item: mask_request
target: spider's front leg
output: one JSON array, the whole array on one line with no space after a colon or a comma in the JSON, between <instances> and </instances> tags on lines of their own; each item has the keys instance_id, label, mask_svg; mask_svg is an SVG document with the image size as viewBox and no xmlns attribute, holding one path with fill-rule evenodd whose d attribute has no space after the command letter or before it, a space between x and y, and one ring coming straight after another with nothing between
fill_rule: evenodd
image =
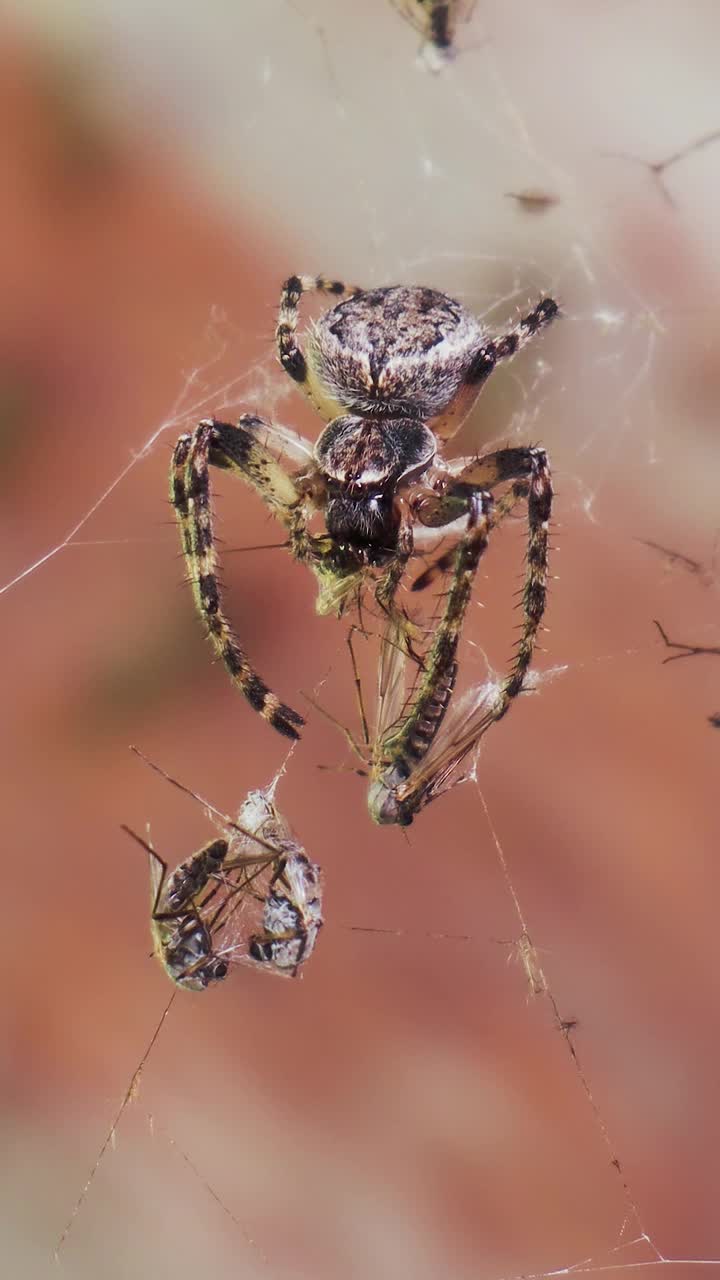
<instances>
[{"instance_id":1,"label":"spider's front leg","mask_svg":"<svg viewBox=\"0 0 720 1280\"><path fill-rule=\"evenodd\" d=\"M319 292L332 295L337 298L362 292L357 286L352 286L320 276L295 276L288 277L282 288L276 335L278 359L286 373L299 385L312 401L323 418L328 421L340 413L340 406L321 389L313 375L312 366L297 339L297 328L301 296L306 293Z\"/></svg>"},{"instance_id":2,"label":"spider's front leg","mask_svg":"<svg viewBox=\"0 0 720 1280\"><path fill-rule=\"evenodd\" d=\"M505 713L510 700L519 693L531 661L536 638L545 609L548 566L548 541L553 492L550 469L545 449L534 447L508 447L477 458L455 460L436 470L432 493L425 493L417 499L415 506L416 516L421 523L436 527L452 522L461 515L470 495L478 488L491 490L504 482L515 481L508 493L497 505L494 525L510 511L520 497L527 497L528 529L525 582L523 592L524 623L514 664L504 686L506 699L501 714ZM414 585L415 589L425 584L421 578Z\"/></svg>"},{"instance_id":3,"label":"spider's front leg","mask_svg":"<svg viewBox=\"0 0 720 1280\"><path fill-rule=\"evenodd\" d=\"M466 460L447 473L445 491L436 476L435 493L424 492L425 508L417 501L418 519L423 511L431 528L456 519L463 502L469 512L468 529L453 552L454 570L444 614L438 627L419 694L400 732L390 733L382 740L373 769L373 778L368 799L371 815L376 822L408 824L445 784L455 768L475 746L487 729L506 714L513 699L521 692L543 616L546 599L548 532L552 500L552 485L546 454L541 448L504 449L481 459ZM487 533L522 499L528 500L528 543L523 601L524 622L515 658L488 710L454 731L431 762L428 753L451 695L457 667L455 654L477 564L487 542ZM511 488L494 507L486 508L485 522L477 520L476 505L479 495L473 491L471 478L494 484L513 479ZM423 704L438 712L429 723Z\"/></svg>"},{"instance_id":4,"label":"spider's front leg","mask_svg":"<svg viewBox=\"0 0 720 1280\"><path fill-rule=\"evenodd\" d=\"M414 815L413 803L399 802L400 790L411 785L414 772L426 756L439 731L453 693L457 672L457 648L477 569L488 542L493 501L489 492L477 492L469 500L468 528L453 551L454 566L451 586L447 595L443 612L417 682L409 708L397 727L393 727L381 739L375 748L368 802L371 817L378 823L410 824Z\"/></svg>"},{"instance_id":5,"label":"spider's front leg","mask_svg":"<svg viewBox=\"0 0 720 1280\"><path fill-rule=\"evenodd\" d=\"M192 434L181 436L175 448L171 471L171 499L179 521L183 549L196 602L212 642L232 680L254 708L279 732L295 740L305 719L279 700L255 671L223 611L218 577L209 476L210 465L233 472L251 484L288 531L291 550L299 558L307 557L309 540L305 530L304 500L292 478L266 444L273 436L273 426L256 417L245 415L236 426L212 420L202 421ZM292 447L290 433L278 433L282 452L289 453ZM309 448L295 438L296 451L305 455Z\"/></svg>"}]
</instances>

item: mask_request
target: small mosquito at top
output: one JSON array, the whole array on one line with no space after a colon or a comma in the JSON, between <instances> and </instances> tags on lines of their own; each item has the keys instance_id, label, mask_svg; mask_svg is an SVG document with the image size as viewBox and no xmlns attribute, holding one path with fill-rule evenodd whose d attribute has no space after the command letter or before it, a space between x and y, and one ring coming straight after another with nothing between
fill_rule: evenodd
<instances>
[{"instance_id":1,"label":"small mosquito at top","mask_svg":"<svg viewBox=\"0 0 720 1280\"><path fill-rule=\"evenodd\" d=\"M455 35L459 21L469 21L475 7L474 1L468 5L467 0L391 0L393 6L400 14L423 37L423 54L428 50L432 52L432 60L427 61L430 68L437 70L453 56Z\"/></svg>"},{"instance_id":2,"label":"small mosquito at top","mask_svg":"<svg viewBox=\"0 0 720 1280\"><path fill-rule=\"evenodd\" d=\"M254 668L224 610L218 575L209 468L234 472L253 487L285 529L289 553L312 569L319 585L317 612L341 615L370 587L382 615L394 623L410 650L412 626L397 598L409 561L431 537L459 521L471 526L496 485L521 479L535 495L543 490L542 519L548 520L551 490L546 453L538 447L505 448L480 456L445 458L446 449L496 366L513 357L559 315L558 303L547 295L500 334L493 335L457 301L431 287L395 286L364 290L322 277L291 276L282 288L276 336L278 358L284 370L308 396L325 425L314 444L287 428L247 413L235 424L210 419L177 440L171 470L171 494L196 603L215 649L234 684L274 729L291 738L299 737L304 718L275 695ZM297 328L301 296L314 291L345 298L323 314L300 343ZM311 532L309 523L319 513L325 531Z\"/></svg>"}]
</instances>

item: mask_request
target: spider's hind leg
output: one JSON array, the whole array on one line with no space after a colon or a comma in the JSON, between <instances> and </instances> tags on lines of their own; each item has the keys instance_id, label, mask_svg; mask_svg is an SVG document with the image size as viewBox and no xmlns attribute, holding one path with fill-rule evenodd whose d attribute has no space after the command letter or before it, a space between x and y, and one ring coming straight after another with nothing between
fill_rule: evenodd
<instances>
[{"instance_id":1,"label":"spider's hind leg","mask_svg":"<svg viewBox=\"0 0 720 1280\"><path fill-rule=\"evenodd\" d=\"M460 427L480 391L499 363L512 358L560 315L560 308L555 300L550 296L541 298L532 311L521 317L502 334L482 340L467 371L464 384L456 398L443 415L432 424L435 433L439 440L446 441L452 438Z\"/></svg>"},{"instance_id":2,"label":"spider's hind leg","mask_svg":"<svg viewBox=\"0 0 720 1280\"><path fill-rule=\"evenodd\" d=\"M296 740L305 719L287 705L281 702L255 671L223 611L217 572L217 563L210 496L209 469L210 464L238 472L258 489L272 510L299 536L295 526L301 524L300 499L292 479L251 430L241 423L237 427L205 420L191 434L180 437L175 448L171 472L171 499L179 521L183 549L196 603L214 647L234 683L250 703L277 731Z\"/></svg>"}]
</instances>

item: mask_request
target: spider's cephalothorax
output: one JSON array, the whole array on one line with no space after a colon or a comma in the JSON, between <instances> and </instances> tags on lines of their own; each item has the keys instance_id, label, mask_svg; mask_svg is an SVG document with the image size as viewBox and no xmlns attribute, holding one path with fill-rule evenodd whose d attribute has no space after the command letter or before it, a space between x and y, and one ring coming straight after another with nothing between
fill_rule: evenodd
<instances>
[{"instance_id":1,"label":"spider's cephalothorax","mask_svg":"<svg viewBox=\"0 0 720 1280\"><path fill-rule=\"evenodd\" d=\"M318 612L341 612L369 581L384 613L399 622L403 616L394 599L423 528L444 528L465 515L470 522L478 494L506 481L532 478L537 470L536 452L526 448L506 449L480 457L444 459L443 451L498 362L513 356L559 313L555 300L546 297L502 335L494 338L460 303L431 288L399 286L364 291L322 278L292 276L283 287L276 335L280 364L309 397L327 424L314 446L290 430L247 414L235 425L208 419L177 441L170 485L196 601L217 651L232 678L251 704L280 732L295 739L304 720L292 708L280 702L254 670L223 612L217 575L209 480L209 466L232 470L254 486L287 531L290 553L311 566L319 582ZM349 297L324 314L311 329L304 351L297 339L298 308L303 293L314 290ZM323 516L326 533L311 533L307 525L315 512Z\"/></svg>"},{"instance_id":2,"label":"spider's cephalothorax","mask_svg":"<svg viewBox=\"0 0 720 1280\"><path fill-rule=\"evenodd\" d=\"M348 564L382 566L397 554L401 518L396 498L398 490L429 465L435 455L436 443L432 432L419 420L406 418L374 419L370 415L337 417L325 428L315 447L315 457L325 488L325 518L328 535L337 543L340 550L350 554Z\"/></svg>"}]
</instances>

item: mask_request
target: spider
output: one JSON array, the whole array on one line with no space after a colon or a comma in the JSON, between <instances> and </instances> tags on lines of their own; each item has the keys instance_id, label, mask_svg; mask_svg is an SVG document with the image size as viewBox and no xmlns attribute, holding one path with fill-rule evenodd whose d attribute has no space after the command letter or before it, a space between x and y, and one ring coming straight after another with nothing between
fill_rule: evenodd
<instances>
[{"instance_id":1,"label":"spider","mask_svg":"<svg viewBox=\"0 0 720 1280\"><path fill-rule=\"evenodd\" d=\"M291 276L283 285L276 335L279 363L310 399L326 425L314 445L288 429L247 413L235 424L206 419L176 443L171 472L171 493L196 602L215 648L234 683L258 712L280 733L297 739L304 718L277 698L254 669L224 612L218 579L209 476L210 467L232 471L253 486L286 529L290 554L311 567L319 583L317 612L341 614L371 581L376 602L409 643L410 623L395 602L409 559L430 531L446 528L463 517L473 527L490 506L489 491L506 481L527 480L530 532L529 553L539 574L544 574L545 544L541 535L550 513L551 483L545 451L520 445L477 456L445 459L443 452L498 363L512 357L559 314L558 304L548 296L499 336L491 336L461 304L437 290L416 286L392 286L365 291L320 277ZM323 314L310 330L305 351L297 338L300 297L311 291L350 296ZM312 533L307 524L315 512L324 517L325 533Z\"/></svg>"},{"instance_id":2,"label":"spider","mask_svg":"<svg viewBox=\"0 0 720 1280\"><path fill-rule=\"evenodd\" d=\"M152 891L151 928L154 953L171 980L183 990L201 991L227 976L231 964L226 957L238 951L237 945L218 949L216 941L234 913L251 898L262 904L263 935L250 937L245 957L264 964L267 970L286 976L296 976L305 960L310 956L322 922L320 869L309 861L274 803L275 782L264 790L250 791L240 810L237 823L212 808L135 749L137 754L168 781L210 809L221 821L226 835L203 846L170 872L167 864L146 841L124 824L123 829L148 853Z\"/></svg>"}]
</instances>

